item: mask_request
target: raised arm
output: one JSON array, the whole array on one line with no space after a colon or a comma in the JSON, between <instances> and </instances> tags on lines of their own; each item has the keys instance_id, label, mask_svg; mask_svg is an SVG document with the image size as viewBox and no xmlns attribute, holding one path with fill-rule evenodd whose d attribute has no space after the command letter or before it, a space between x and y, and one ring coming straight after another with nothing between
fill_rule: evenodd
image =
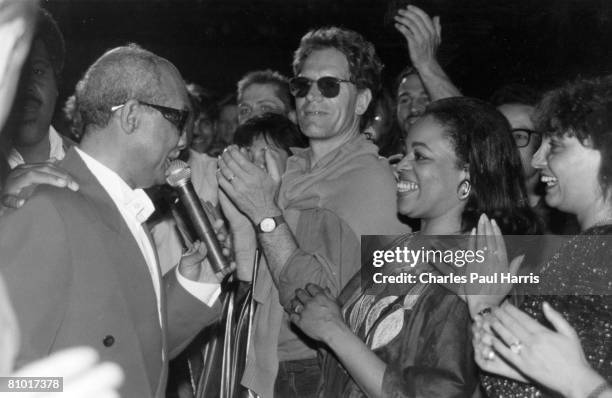
<instances>
[{"instance_id":1,"label":"raised arm","mask_svg":"<svg viewBox=\"0 0 612 398\"><path fill-rule=\"evenodd\" d=\"M417 7L410 5L404 9L400 9L395 17L395 27L406 39L410 57L413 65L417 71L432 101L444 98L462 95L458 88L454 85L439 63L436 56L441 40L441 27L439 15L432 19L423 11Z\"/></svg>"}]
</instances>

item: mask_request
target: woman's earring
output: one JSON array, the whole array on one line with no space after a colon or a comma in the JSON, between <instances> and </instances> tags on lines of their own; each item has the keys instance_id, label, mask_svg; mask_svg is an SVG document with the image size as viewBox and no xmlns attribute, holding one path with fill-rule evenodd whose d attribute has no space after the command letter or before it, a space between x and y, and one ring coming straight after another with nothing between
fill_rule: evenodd
<instances>
[{"instance_id":1,"label":"woman's earring","mask_svg":"<svg viewBox=\"0 0 612 398\"><path fill-rule=\"evenodd\" d=\"M461 200L464 200L468 198L471 190L471 185L469 181L470 180L464 179L459 185L457 191L458 198Z\"/></svg>"}]
</instances>

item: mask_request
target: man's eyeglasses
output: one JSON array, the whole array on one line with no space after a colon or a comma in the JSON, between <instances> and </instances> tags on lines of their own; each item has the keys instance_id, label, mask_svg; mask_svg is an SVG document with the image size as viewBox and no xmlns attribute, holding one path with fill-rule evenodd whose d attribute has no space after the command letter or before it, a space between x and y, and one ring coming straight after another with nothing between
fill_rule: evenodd
<instances>
[{"instance_id":1,"label":"man's eyeglasses","mask_svg":"<svg viewBox=\"0 0 612 398\"><path fill-rule=\"evenodd\" d=\"M329 76L322 77L316 80L317 81L301 76L299 77L294 77L289 81L291 94L297 98L301 98L306 96L310 90L311 85L316 82L318 89L323 96L327 98L334 98L339 94L340 88L340 83L353 83L352 81Z\"/></svg>"},{"instance_id":2,"label":"man's eyeglasses","mask_svg":"<svg viewBox=\"0 0 612 398\"><path fill-rule=\"evenodd\" d=\"M522 128L517 128L511 130L513 137L518 148L522 148L528 146L530 142L531 136L535 134L539 139L542 135L538 132L530 129Z\"/></svg>"},{"instance_id":3,"label":"man's eyeglasses","mask_svg":"<svg viewBox=\"0 0 612 398\"><path fill-rule=\"evenodd\" d=\"M189 111L172 108L140 101L137 101L141 104L152 108L160 112L162 116L176 127L182 133L185 127L187 121L189 117ZM114 112L119 109L126 105L122 104L111 107L111 112Z\"/></svg>"}]
</instances>

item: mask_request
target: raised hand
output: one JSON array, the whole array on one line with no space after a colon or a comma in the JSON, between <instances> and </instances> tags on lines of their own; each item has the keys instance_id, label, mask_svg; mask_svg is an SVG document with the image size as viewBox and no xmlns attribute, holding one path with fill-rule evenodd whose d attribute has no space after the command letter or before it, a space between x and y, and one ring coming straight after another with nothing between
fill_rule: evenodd
<instances>
[{"instance_id":1,"label":"raised hand","mask_svg":"<svg viewBox=\"0 0 612 398\"><path fill-rule=\"evenodd\" d=\"M485 261L481 262L470 262L466 269L468 273L476 273L481 276L485 276L504 273L516 274L525 256L518 256L508 263L506 248L502 234L495 220L491 220L483 213L479 220L477 228L472 231L473 238L470 243L470 250L476 251L480 250L484 253ZM512 283L471 283L466 285L466 299L473 319L483 309L498 306L511 291Z\"/></svg>"},{"instance_id":2,"label":"raised hand","mask_svg":"<svg viewBox=\"0 0 612 398\"><path fill-rule=\"evenodd\" d=\"M433 20L423 11L419 8L409 4L405 9L400 9L395 17L395 27L406 39L412 64L417 68L424 66L436 61L436 54L441 41L441 26L439 17L435 16Z\"/></svg>"},{"instance_id":3,"label":"raised hand","mask_svg":"<svg viewBox=\"0 0 612 398\"><path fill-rule=\"evenodd\" d=\"M268 170L262 169L249 160L245 153L241 152L236 146L232 145L226 149L219 159L219 171L217 175L219 185L240 211L247 215L254 224L258 224L263 218L280 215L281 211L277 206L275 201L280 181L280 172L276 167L270 154L266 154L266 166Z\"/></svg>"}]
</instances>

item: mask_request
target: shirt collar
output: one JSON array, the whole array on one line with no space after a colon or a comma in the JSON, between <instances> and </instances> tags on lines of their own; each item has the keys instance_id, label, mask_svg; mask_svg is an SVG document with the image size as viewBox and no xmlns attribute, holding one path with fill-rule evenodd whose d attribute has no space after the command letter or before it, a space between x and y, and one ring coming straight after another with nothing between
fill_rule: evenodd
<instances>
[{"instance_id":1,"label":"shirt collar","mask_svg":"<svg viewBox=\"0 0 612 398\"><path fill-rule=\"evenodd\" d=\"M118 174L80 149L75 147L76 151L81 157L89 169L107 192L116 205L129 213L140 223L144 223L155 210L152 201L143 189L132 189Z\"/></svg>"},{"instance_id":2,"label":"shirt collar","mask_svg":"<svg viewBox=\"0 0 612 398\"><path fill-rule=\"evenodd\" d=\"M307 170L311 170L315 168L323 168L327 166L335 159L343 154L352 152L356 146L360 146L362 141L368 141L364 134L359 134L321 158L315 165L311 165L310 161L312 154L312 149L310 146L305 148L295 147L291 147L290 149L293 155L289 158L288 162L295 162L302 165Z\"/></svg>"},{"instance_id":3,"label":"shirt collar","mask_svg":"<svg viewBox=\"0 0 612 398\"><path fill-rule=\"evenodd\" d=\"M49 133L50 149L50 154L49 159L54 158L58 160L62 160L65 156L64 141L56 130L50 125Z\"/></svg>"},{"instance_id":4,"label":"shirt collar","mask_svg":"<svg viewBox=\"0 0 612 398\"><path fill-rule=\"evenodd\" d=\"M57 160L61 160L65 157L65 153L64 144L62 139L58 132L51 126L49 128L48 137L50 144L50 150L48 159L54 158ZM25 161L22 156L16 148L12 148L8 156L7 160L11 169L25 163Z\"/></svg>"}]
</instances>

